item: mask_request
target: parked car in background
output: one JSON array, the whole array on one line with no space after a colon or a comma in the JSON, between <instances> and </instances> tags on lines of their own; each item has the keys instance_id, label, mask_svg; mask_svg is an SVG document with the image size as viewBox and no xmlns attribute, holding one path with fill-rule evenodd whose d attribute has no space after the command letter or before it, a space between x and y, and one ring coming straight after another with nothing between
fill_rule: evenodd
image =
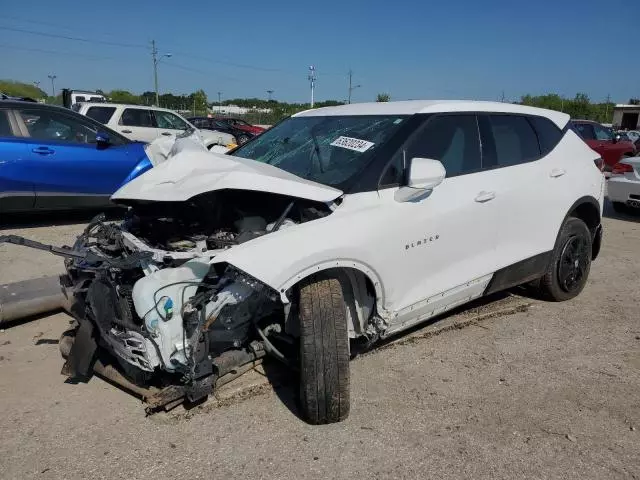
<instances>
[{"instance_id":1,"label":"parked car in background","mask_svg":"<svg viewBox=\"0 0 640 480\"><path fill-rule=\"evenodd\" d=\"M572 120L570 126L591 148L601 155L604 163L604 171L610 172L613 166L626 156L634 156L636 153L636 147L632 142L623 140L621 137L614 134L613 130L593 121L587 120Z\"/></svg>"},{"instance_id":2,"label":"parked car in background","mask_svg":"<svg viewBox=\"0 0 640 480\"><path fill-rule=\"evenodd\" d=\"M265 131L265 128L250 124L242 119L232 117L216 116L216 119L224 122L240 130L245 131L249 133L253 133L254 135L258 135Z\"/></svg>"},{"instance_id":3,"label":"parked car in background","mask_svg":"<svg viewBox=\"0 0 640 480\"><path fill-rule=\"evenodd\" d=\"M191 117L186 119L195 126L200 129L219 131L231 134L236 138L238 144L241 145L245 143L258 134L237 127L231 123L212 117Z\"/></svg>"},{"instance_id":4,"label":"parked car in background","mask_svg":"<svg viewBox=\"0 0 640 480\"><path fill-rule=\"evenodd\" d=\"M186 130L193 129L197 131L199 136L208 149L217 144L229 148L234 148L237 144L235 137L227 132L205 130L201 131L177 113L170 110L157 107L121 104L88 103L79 103L78 112L101 123L106 125L130 139L145 142L150 142L162 136L177 136Z\"/></svg>"},{"instance_id":5,"label":"parked car in background","mask_svg":"<svg viewBox=\"0 0 640 480\"><path fill-rule=\"evenodd\" d=\"M640 141L640 131L634 130L631 130L624 132L629 140L637 144L638 141Z\"/></svg>"},{"instance_id":6,"label":"parked car in background","mask_svg":"<svg viewBox=\"0 0 640 480\"><path fill-rule=\"evenodd\" d=\"M132 141L94 120L64 108L29 102L0 100L0 212L20 212L34 210L52 210L109 206L109 198L120 186L149 169L152 165L146 154L143 143Z\"/></svg>"},{"instance_id":7,"label":"parked car in background","mask_svg":"<svg viewBox=\"0 0 640 480\"><path fill-rule=\"evenodd\" d=\"M613 166L611 175L607 185L607 192L609 199L612 203L614 209L619 212L627 212L640 213L640 157L628 157L622 160Z\"/></svg>"}]
</instances>

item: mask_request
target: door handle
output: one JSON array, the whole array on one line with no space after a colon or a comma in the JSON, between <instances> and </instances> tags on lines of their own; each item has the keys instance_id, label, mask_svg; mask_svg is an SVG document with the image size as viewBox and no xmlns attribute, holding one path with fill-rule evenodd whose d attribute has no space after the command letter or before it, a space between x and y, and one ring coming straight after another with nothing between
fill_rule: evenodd
<instances>
[{"instance_id":1,"label":"door handle","mask_svg":"<svg viewBox=\"0 0 640 480\"><path fill-rule=\"evenodd\" d=\"M121 130L122 133L132 133L132 131L128 129L124 129L126 130Z\"/></svg>"},{"instance_id":2,"label":"door handle","mask_svg":"<svg viewBox=\"0 0 640 480\"><path fill-rule=\"evenodd\" d=\"M475 198L475 202L482 203L487 202L494 199L495 197L495 192L491 191L482 191L478 193L478 194Z\"/></svg>"},{"instance_id":3,"label":"door handle","mask_svg":"<svg viewBox=\"0 0 640 480\"><path fill-rule=\"evenodd\" d=\"M162 135L165 136L170 136L173 135L169 132L162 132Z\"/></svg>"},{"instance_id":4,"label":"door handle","mask_svg":"<svg viewBox=\"0 0 640 480\"><path fill-rule=\"evenodd\" d=\"M37 147L33 149L32 148L32 152L42 155L49 155L55 153L55 151L47 147Z\"/></svg>"},{"instance_id":5,"label":"door handle","mask_svg":"<svg viewBox=\"0 0 640 480\"><path fill-rule=\"evenodd\" d=\"M567 172L563 169L559 168L555 168L549 173L550 177L555 178L559 177L565 174Z\"/></svg>"}]
</instances>

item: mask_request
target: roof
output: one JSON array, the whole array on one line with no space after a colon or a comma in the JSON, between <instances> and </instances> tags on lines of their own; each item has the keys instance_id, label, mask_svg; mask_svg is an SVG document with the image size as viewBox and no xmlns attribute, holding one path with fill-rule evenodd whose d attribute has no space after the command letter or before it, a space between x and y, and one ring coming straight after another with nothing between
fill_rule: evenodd
<instances>
[{"instance_id":1,"label":"roof","mask_svg":"<svg viewBox=\"0 0 640 480\"><path fill-rule=\"evenodd\" d=\"M615 109L636 109L640 110L640 105L636 104L616 104L614 108Z\"/></svg>"},{"instance_id":2,"label":"roof","mask_svg":"<svg viewBox=\"0 0 640 480\"><path fill-rule=\"evenodd\" d=\"M70 110L61 106L57 105L46 104L30 100L14 99L0 99L0 107L23 108L41 108L56 109L61 110L65 112L69 112Z\"/></svg>"},{"instance_id":3,"label":"roof","mask_svg":"<svg viewBox=\"0 0 640 480\"><path fill-rule=\"evenodd\" d=\"M413 101L377 102L353 104L321 108L303 111L294 115L296 117L319 116L360 115L406 115L453 112L484 112L507 113L535 115L548 118L562 128L566 125L570 118L569 115L561 112L516 104L500 102L457 100L412 100Z\"/></svg>"},{"instance_id":4,"label":"roof","mask_svg":"<svg viewBox=\"0 0 640 480\"><path fill-rule=\"evenodd\" d=\"M79 105L90 107L122 107L127 108L146 109L150 109L175 113L175 111L168 109L160 107L145 105L128 104L105 102L78 102Z\"/></svg>"}]
</instances>

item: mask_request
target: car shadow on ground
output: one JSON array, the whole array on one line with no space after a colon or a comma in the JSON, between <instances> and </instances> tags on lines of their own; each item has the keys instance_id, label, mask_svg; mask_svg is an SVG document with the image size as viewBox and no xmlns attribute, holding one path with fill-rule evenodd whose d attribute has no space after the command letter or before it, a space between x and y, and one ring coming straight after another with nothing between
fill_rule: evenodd
<instances>
[{"instance_id":1,"label":"car shadow on ground","mask_svg":"<svg viewBox=\"0 0 640 480\"><path fill-rule=\"evenodd\" d=\"M122 219L126 210L119 208L103 209L92 209L72 211L39 212L19 213L2 213L0 219L0 231L7 229L21 228L48 227L88 223L97 215L103 213L106 215L106 219L112 221Z\"/></svg>"}]
</instances>

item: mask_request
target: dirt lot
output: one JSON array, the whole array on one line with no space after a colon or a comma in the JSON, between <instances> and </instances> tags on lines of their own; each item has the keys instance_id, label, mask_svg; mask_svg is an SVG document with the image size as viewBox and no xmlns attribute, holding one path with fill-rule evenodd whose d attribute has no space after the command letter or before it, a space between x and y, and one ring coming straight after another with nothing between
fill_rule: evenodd
<instances>
[{"instance_id":1,"label":"dirt lot","mask_svg":"<svg viewBox=\"0 0 640 480\"><path fill-rule=\"evenodd\" d=\"M352 361L352 413L345 423L318 427L308 426L296 416L293 387L252 389L245 399L209 404L191 411L146 417L139 401L95 377L89 384L69 385L59 373L62 364L56 343L68 320L63 313L7 329L0 334L0 397L1 401L0 478L42 478L185 478L473 478L640 478L640 224L636 217L605 218L605 244L600 258L593 265L589 285L575 301L557 304L516 299L520 312L473 321L474 311L451 316L393 344ZM0 283L56 272L60 261L10 246L0 247ZM74 225L53 229L15 229L20 233L45 240L69 242L81 227ZM462 328L441 328L456 323Z\"/></svg>"}]
</instances>

